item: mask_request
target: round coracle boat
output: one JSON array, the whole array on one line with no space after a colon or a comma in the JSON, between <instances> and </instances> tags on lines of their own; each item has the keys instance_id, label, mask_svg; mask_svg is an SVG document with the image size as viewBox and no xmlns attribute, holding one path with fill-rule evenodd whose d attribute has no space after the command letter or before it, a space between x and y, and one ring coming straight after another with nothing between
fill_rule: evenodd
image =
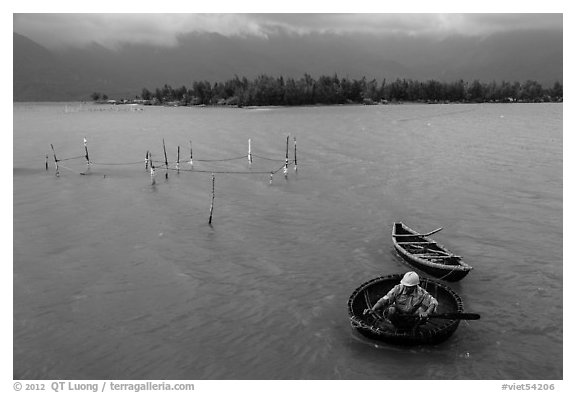
<instances>
[{"instance_id":1,"label":"round coracle boat","mask_svg":"<svg viewBox=\"0 0 576 393\"><path fill-rule=\"evenodd\" d=\"M364 283L353 292L348 301L348 309L352 327L365 336L374 339L393 344L405 345L436 344L446 340L455 332L461 319L475 319L480 318L466 318L463 312L463 303L460 297L449 287L435 280L420 277L420 285L440 302L434 315L411 328L400 328L396 327L386 319L377 317L370 313L364 314L364 310L371 308L380 298L388 293L395 285L399 284L402 277L401 273L386 276L378 277Z\"/></svg>"}]
</instances>

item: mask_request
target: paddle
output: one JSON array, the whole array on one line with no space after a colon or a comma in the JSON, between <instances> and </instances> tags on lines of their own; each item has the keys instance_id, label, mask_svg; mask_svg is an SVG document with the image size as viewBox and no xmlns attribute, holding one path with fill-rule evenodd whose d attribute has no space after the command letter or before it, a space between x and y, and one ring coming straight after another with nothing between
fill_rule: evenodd
<instances>
[{"instance_id":1,"label":"paddle","mask_svg":"<svg viewBox=\"0 0 576 393\"><path fill-rule=\"evenodd\" d=\"M477 320L481 318L480 314L472 313L446 313L442 314L433 314L428 316L428 318L449 319L471 320Z\"/></svg>"},{"instance_id":2,"label":"paddle","mask_svg":"<svg viewBox=\"0 0 576 393\"><path fill-rule=\"evenodd\" d=\"M442 230L444 228L440 227L428 233L424 234L417 234L419 233L411 234L393 234L394 237L404 237L411 236L424 237L429 236Z\"/></svg>"},{"instance_id":3,"label":"paddle","mask_svg":"<svg viewBox=\"0 0 576 393\"><path fill-rule=\"evenodd\" d=\"M427 319L434 318L438 319L465 320L477 320L481 318L480 314L474 313L444 313L442 314L434 314L428 315ZM363 313L369 313L376 317L376 318L381 319L380 315L378 315L370 309L366 309Z\"/></svg>"}]
</instances>

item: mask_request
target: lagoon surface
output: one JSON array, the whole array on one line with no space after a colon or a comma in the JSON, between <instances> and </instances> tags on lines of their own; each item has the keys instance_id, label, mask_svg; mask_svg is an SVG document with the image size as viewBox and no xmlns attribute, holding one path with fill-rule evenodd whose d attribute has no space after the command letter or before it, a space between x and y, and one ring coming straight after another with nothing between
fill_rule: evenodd
<instances>
[{"instance_id":1,"label":"lagoon surface","mask_svg":"<svg viewBox=\"0 0 576 393\"><path fill-rule=\"evenodd\" d=\"M562 229L562 104L492 104L353 106L248 109L114 106L71 103L16 103L13 108L13 339L14 379L323 379L563 379ZM406 348L377 344L356 334L350 327L346 303L357 286L375 277L409 270L393 250L390 231L395 220L424 232L443 227L434 237L475 268L462 282L447 284L463 298L465 311L483 315L479 321L462 321L454 336L440 345ZM143 162L148 149L154 160L164 160L163 138L169 161L174 162L180 145L182 161L188 160L191 140L195 171L184 161L180 173L158 169L154 186ZM290 165L287 180L279 170L270 182L269 172L282 168L288 134L290 160L294 159L293 138L297 139L298 173ZM209 224L213 170L216 174L213 222ZM60 176L56 178L50 143L61 159ZM84 156L84 136L93 164L87 174ZM251 167L246 158L249 138L254 157Z\"/></svg>"}]
</instances>

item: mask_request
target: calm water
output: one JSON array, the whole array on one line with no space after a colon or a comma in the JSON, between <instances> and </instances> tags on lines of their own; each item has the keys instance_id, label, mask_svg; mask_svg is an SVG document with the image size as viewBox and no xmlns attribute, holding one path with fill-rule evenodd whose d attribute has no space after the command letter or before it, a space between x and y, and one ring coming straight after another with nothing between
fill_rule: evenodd
<instances>
[{"instance_id":1,"label":"calm water","mask_svg":"<svg viewBox=\"0 0 576 393\"><path fill-rule=\"evenodd\" d=\"M146 107L142 110L75 104L14 104L13 161L14 379L559 379L563 378L562 281L562 104L418 105L259 109L170 108ZM482 320L463 322L448 342L432 347L399 348L375 343L357 336L349 325L346 303L353 290L369 278L408 270L393 251L390 233L393 221L402 221L422 232L444 227L435 237L476 269L461 282L449 285L464 298L465 311L481 313ZM250 137L255 158L250 169L247 159L216 162L195 161L195 169L209 172L158 173L153 186L142 162L148 149L156 160L163 159L162 138L172 162L180 144L182 160L188 159L191 140L195 160L232 158L246 155ZM79 175L86 167L82 159L62 162L61 176L56 178L52 159L48 173L43 167L52 142L60 159L84 155L82 138L86 137L93 166L88 176ZM298 173L291 166L286 181L280 170L270 185L268 172L281 168L288 133L292 160L294 135L298 144ZM212 181L209 171L262 172L255 174L216 174L213 224L208 226Z\"/></svg>"}]
</instances>

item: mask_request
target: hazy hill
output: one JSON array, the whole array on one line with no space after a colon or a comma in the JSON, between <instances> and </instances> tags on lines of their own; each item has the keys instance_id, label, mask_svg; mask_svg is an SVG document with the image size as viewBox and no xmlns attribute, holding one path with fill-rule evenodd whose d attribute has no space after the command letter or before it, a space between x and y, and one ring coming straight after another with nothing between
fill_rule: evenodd
<instances>
[{"instance_id":1,"label":"hazy hill","mask_svg":"<svg viewBox=\"0 0 576 393\"><path fill-rule=\"evenodd\" d=\"M556 81L562 82L562 32L518 32L494 35L484 38L456 36L440 41L427 37L390 36L311 34L303 36L279 32L266 38L256 37L227 37L217 34L191 34L180 37L178 45L173 47L126 44L114 50L95 44L82 48L70 48L63 50L49 50L23 36L14 33L14 101L21 101L89 99L91 92L98 91L116 98L136 96L145 87L152 89L166 84L191 87L194 80L223 81L238 75L251 79L260 74L300 78L306 72L315 77L335 74L352 78L383 79L409 78L424 81L430 79L450 81L459 79L489 81L514 81L537 80L546 87Z\"/></svg>"}]
</instances>

